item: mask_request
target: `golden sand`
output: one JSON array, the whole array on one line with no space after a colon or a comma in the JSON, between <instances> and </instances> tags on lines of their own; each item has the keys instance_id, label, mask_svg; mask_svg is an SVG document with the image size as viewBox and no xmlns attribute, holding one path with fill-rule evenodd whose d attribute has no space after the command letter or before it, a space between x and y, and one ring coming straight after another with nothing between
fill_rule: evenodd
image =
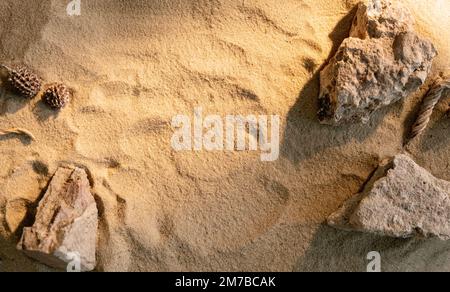
<instances>
[{"instance_id":1,"label":"golden sand","mask_svg":"<svg viewBox=\"0 0 450 292\"><path fill-rule=\"evenodd\" d=\"M70 104L57 114L35 99L30 102L3 92L0 98L0 129L25 128L36 136L36 142L28 143L14 136L0 137L0 223L0 270L48 270L14 250L17 239L5 225L5 207L9 201L20 200L35 202L59 165L69 163L85 167L91 174L101 216L98 249L98 271L230 271L365 270L367 252L375 250L383 253L385 270L450 270L450 252L446 242L385 239L369 235L341 232L325 226L322 222L347 199L357 192L382 159L396 155L403 150L403 144L425 89L401 103L378 112L369 124L336 128L320 125L316 117L319 85L317 72L348 34L357 0L201 0L197 1L177 0L132 1L82 0L81 16L66 15L66 0L2 0L0 4L0 61L4 63L25 63L37 70L46 81L64 82L74 89L75 95ZM176 152L170 146L172 116L191 113L199 106L208 114L226 115L230 114L281 115L281 154L276 162L262 162L257 152ZM434 64L435 73L450 67L450 2L446 0L404 0L417 19L417 31L433 41L440 54ZM450 180L449 119L444 117L445 104L439 106L426 133L408 149L416 161L440 178Z\"/></svg>"}]
</instances>

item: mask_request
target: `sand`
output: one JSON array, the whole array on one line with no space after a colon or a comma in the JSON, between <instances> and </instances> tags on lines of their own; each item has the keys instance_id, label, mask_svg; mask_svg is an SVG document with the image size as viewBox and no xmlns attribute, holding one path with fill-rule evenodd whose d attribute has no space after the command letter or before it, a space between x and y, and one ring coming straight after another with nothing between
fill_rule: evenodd
<instances>
[{"instance_id":1,"label":"sand","mask_svg":"<svg viewBox=\"0 0 450 292\"><path fill-rule=\"evenodd\" d=\"M35 143L9 135L0 139L0 271L45 271L50 269L27 258L14 250L21 230L13 234L5 224L6 202L21 200L33 205L60 164L75 164L89 170L100 211L97 271L366 271L366 254L373 250L381 252L384 271L450 271L450 243L437 241L401 240L335 230L323 224L327 217L359 190L381 160L403 152L403 142L426 88L402 102L378 112L368 125L355 125L336 128L320 125L316 117L319 85L317 72L348 34L357 0L212 0L128 1L82 0L81 16L66 16L66 0L2 0L0 4L0 61L6 63L25 63L35 68L47 82L61 81L73 88L75 95L70 105L58 114L48 109L37 99L26 101L3 91L0 97L0 128L23 127L36 136ZM193 109L200 106L206 114L232 114L281 115L281 154L276 162L261 162L257 152L175 152L170 145L172 117L179 114L192 115ZM404 0L417 19L417 31L433 41L440 54L434 64L434 73L450 67L450 2L446 0ZM448 131L450 119L445 116L446 104L441 104L435 112L428 132L407 149L414 159L439 178L450 180Z\"/></svg>"}]
</instances>

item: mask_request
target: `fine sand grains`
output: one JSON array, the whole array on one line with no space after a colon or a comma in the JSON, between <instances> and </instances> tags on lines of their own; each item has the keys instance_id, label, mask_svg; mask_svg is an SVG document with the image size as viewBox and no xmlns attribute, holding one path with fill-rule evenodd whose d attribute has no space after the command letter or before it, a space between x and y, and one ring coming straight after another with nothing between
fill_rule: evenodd
<instances>
[{"instance_id":1,"label":"fine sand grains","mask_svg":"<svg viewBox=\"0 0 450 292\"><path fill-rule=\"evenodd\" d=\"M24 62L41 73L44 80L66 83L74 92L71 103L59 113L49 110L39 100L25 101L5 92L0 95L0 128L24 127L35 135L37 142L28 144L14 137L0 137L0 221L4 221L4 207L9 200L23 199L35 201L58 166L69 163L87 168L93 182L100 214L98 269L108 271L252 270L279 271L306 270L342 270L365 271L367 252L377 250L384 254L383 270L448 270L450 266L448 246L444 243L393 240L337 231L321 225L345 200L357 192L381 159L398 154L402 150L403 136L409 131L421 94L410 97L405 102L379 112L368 126L356 125L337 129L321 125L317 122L318 71L347 35L352 21L352 10L357 0L253 0L178 0L132 1L82 0L82 16L67 17L65 0L2 0L0 4L0 61L5 62ZM178 114L191 115L195 107L202 107L205 114L230 115L281 115L281 154L279 160L273 163L261 162L257 152L174 152L170 144L172 134L171 119ZM435 70L450 67L449 2L444 0L405 1L416 17L418 31L433 41L440 54L435 64ZM416 161L440 178L450 180L448 130L450 120L442 118L443 112L438 109L426 134L409 147ZM0 270L42 270L46 268L10 250L16 241L4 224L0 224Z\"/></svg>"}]
</instances>

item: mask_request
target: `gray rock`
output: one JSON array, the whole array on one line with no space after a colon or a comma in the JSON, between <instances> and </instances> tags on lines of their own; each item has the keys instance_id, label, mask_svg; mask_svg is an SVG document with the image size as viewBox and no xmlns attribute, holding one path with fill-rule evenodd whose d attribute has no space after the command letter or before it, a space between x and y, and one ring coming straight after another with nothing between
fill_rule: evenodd
<instances>
[{"instance_id":1,"label":"gray rock","mask_svg":"<svg viewBox=\"0 0 450 292\"><path fill-rule=\"evenodd\" d=\"M417 237L424 238L439 238L443 240L450 240L450 182L436 178L427 171L416 164L412 159L405 155L397 155L391 163L383 163L366 186L364 191L349 200L336 212L329 217L328 224L339 229L350 230L372 233L384 236L403 238Z\"/></svg>"},{"instance_id":2,"label":"gray rock","mask_svg":"<svg viewBox=\"0 0 450 292\"><path fill-rule=\"evenodd\" d=\"M413 30L413 19L406 8L386 0L371 0L365 5L361 3L351 31L351 37L344 41L331 61L322 71L320 75L321 86L319 100L320 107L319 114L320 121L325 124L335 125L358 122L367 123L374 112L381 108L394 103L408 96L419 88L426 80L431 70L433 58L438 54L432 43L419 37Z\"/></svg>"},{"instance_id":3,"label":"gray rock","mask_svg":"<svg viewBox=\"0 0 450 292\"><path fill-rule=\"evenodd\" d=\"M96 248L98 221L98 212L95 200L90 190L90 185L85 170L78 168L59 168L52 179L47 191L39 205L34 225L29 228L25 228L18 246L25 254L49 266L66 270L69 264L75 269L83 271L90 271L94 269L96 264Z\"/></svg>"}]
</instances>

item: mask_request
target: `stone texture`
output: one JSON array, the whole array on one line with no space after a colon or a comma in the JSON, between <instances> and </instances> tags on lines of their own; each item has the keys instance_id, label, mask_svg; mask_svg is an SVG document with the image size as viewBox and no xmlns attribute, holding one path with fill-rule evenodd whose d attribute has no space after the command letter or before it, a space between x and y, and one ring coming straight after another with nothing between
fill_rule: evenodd
<instances>
[{"instance_id":1,"label":"stone texture","mask_svg":"<svg viewBox=\"0 0 450 292\"><path fill-rule=\"evenodd\" d=\"M416 164L412 159L405 155L397 155L392 162L382 164L366 186L364 191L347 201L340 210L330 216L328 220L329 225L346 230L353 230L372 233L384 236L403 238L417 237L426 238L439 238L443 240L450 240L450 182L435 178L427 171Z\"/></svg>"},{"instance_id":2,"label":"stone texture","mask_svg":"<svg viewBox=\"0 0 450 292\"><path fill-rule=\"evenodd\" d=\"M399 4L384 0L371 0L364 4L360 4L349 38L344 41L331 61L322 71L320 75L321 86L319 100L319 118L322 123L334 125L357 122L367 123L374 112L381 108L396 102L408 96L419 88L426 80L431 70L433 58L438 54L432 43L418 36L413 29L414 20L408 10Z\"/></svg>"},{"instance_id":3,"label":"stone texture","mask_svg":"<svg viewBox=\"0 0 450 292\"><path fill-rule=\"evenodd\" d=\"M413 31L415 22L413 17L409 10L402 5L399 1L373 0L360 3L351 29L350 36L353 37L362 39L371 38L384 38L382 37L394 38L399 34L403 32Z\"/></svg>"},{"instance_id":4,"label":"stone texture","mask_svg":"<svg viewBox=\"0 0 450 292\"><path fill-rule=\"evenodd\" d=\"M51 182L45 195L39 205L34 225L29 228L25 228L21 239L18 248L22 250L29 256L39 261L55 268L66 269L68 263L74 259L74 255L79 256L81 271L89 271L94 269L96 264L96 245L98 221L98 212L95 200L90 190L90 185L85 170L78 168L64 168L58 169Z\"/></svg>"}]
</instances>

